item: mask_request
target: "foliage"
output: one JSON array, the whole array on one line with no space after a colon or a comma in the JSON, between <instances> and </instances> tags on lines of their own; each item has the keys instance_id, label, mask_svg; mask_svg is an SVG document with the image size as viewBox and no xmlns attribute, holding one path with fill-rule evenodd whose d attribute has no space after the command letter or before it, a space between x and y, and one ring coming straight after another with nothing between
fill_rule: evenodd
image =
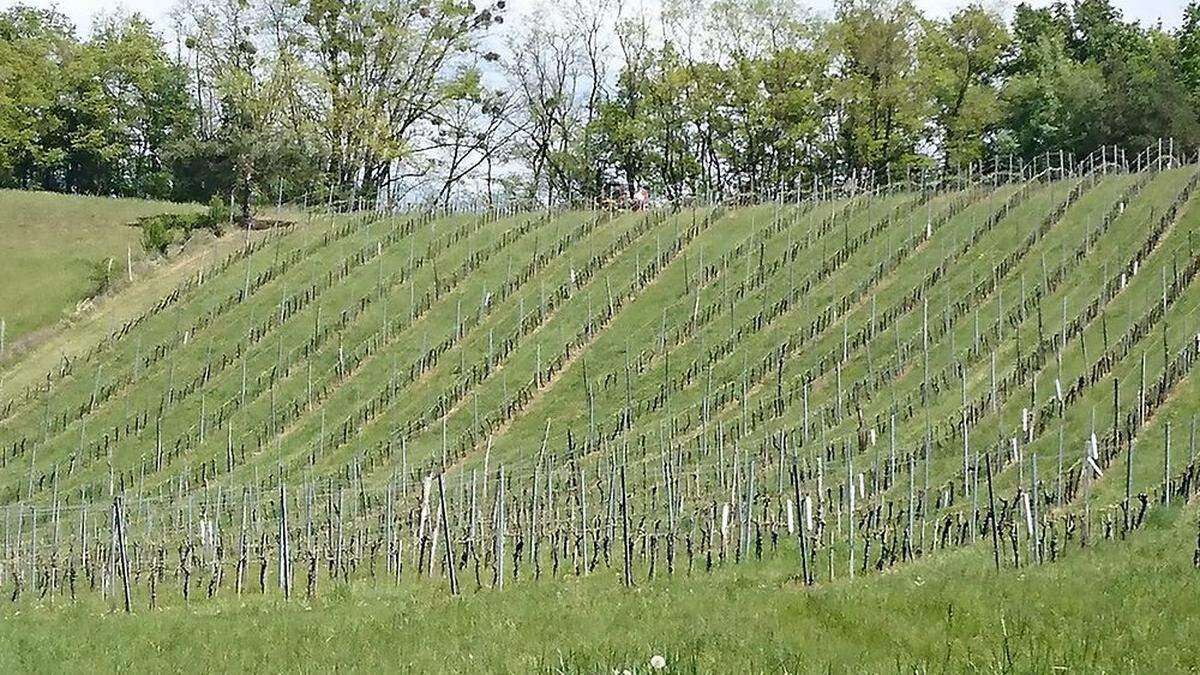
<instances>
[{"instance_id":1,"label":"foliage","mask_svg":"<svg viewBox=\"0 0 1200 675\"><path fill-rule=\"evenodd\" d=\"M830 174L849 176L862 169L889 173L936 163L949 166L1014 157L1027 160L1060 148L1081 157L1102 144L1121 146L1132 156L1161 137L1173 137L1185 148L1200 142L1197 108L1200 10L1192 3L1177 34L1125 22L1108 0L1086 0L1039 9L1019 5L1010 28L1000 16L978 4L967 5L945 20L924 18L907 1L849 0L839 3L826 24L805 23L802 10L784 5L768 6L748 0L742 3L714 2L708 24L714 44L696 53L694 36L682 34L687 2L668 7L666 40L658 47L617 32L624 64L599 115L588 120L589 140L574 139L575 157L593 158L601 182L576 184L587 194L601 197L615 183L627 190L644 184L670 198L716 192L759 192ZM768 40L745 28L756 24L789 26ZM583 110L554 98L563 117ZM530 178L535 184L546 180L536 169ZM554 136L550 128L534 142ZM531 41L522 54L538 51ZM564 190L546 190L548 200Z\"/></svg>"},{"instance_id":2,"label":"foliage","mask_svg":"<svg viewBox=\"0 0 1200 675\"><path fill-rule=\"evenodd\" d=\"M206 211L193 213L164 213L139 218L134 224L142 229L142 244L144 251L152 253L165 254L167 247L173 239L171 231L179 231L183 237L198 229L207 229L217 236L221 236L232 215L228 205L217 195L213 195Z\"/></svg>"},{"instance_id":3,"label":"foliage","mask_svg":"<svg viewBox=\"0 0 1200 675\"><path fill-rule=\"evenodd\" d=\"M107 19L97 25L90 39L79 43L65 18L51 10L37 10L19 4L0 15L0 72L12 73L0 86L0 185L106 194L166 197L172 193L172 173L163 158L171 144L190 133L192 114L184 71L168 57L163 43L145 19L135 16L123 20Z\"/></svg>"},{"instance_id":4,"label":"foliage","mask_svg":"<svg viewBox=\"0 0 1200 675\"><path fill-rule=\"evenodd\" d=\"M970 6L954 14L947 22L928 21L921 37L919 51L923 79L928 83L932 107L932 122L943 149L944 161L947 165L978 161L984 157L989 133L994 133L1002 112L996 88L1001 66L1000 58L1010 38L1005 26L981 6Z\"/></svg>"},{"instance_id":5,"label":"foliage","mask_svg":"<svg viewBox=\"0 0 1200 675\"><path fill-rule=\"evenodd\" d=\"M109 290L113 281L113 267L114 259L110 257L102 260L91 262L89 266L89 279L91 286L90 295L93 297L101 295Z\"/></svg>"},{"instance_id":6,"label":"foliage","mask_svg":"<svg viewBox=\"0 0 1200 675\"><path fill-rule=\"evenodd\" d=\"M462 0L411 3L400 0L304 0L279 6L266 0L199 0L179 5L180 42L173 51L140 15L106 17L82 39L60 13L19 5L0 13L0 185L207 202L214 194L232 203L239 219L251 218L254 205L285 200L351 209L366 203L427 201L444 205L466 195L557 203L588 202L644 186L669 199L776 190L822 177L845 178L1042 155L1059 149L1081 157L1102 144L1121 146L1132 156L1161 137L1174 137L1182 148L1200 145L1200 2L1190 2L1177 31L1127 22L1110 0L1074 0L1036 9L1021 3L1010 22L982 4L969 4L945 19L925 16L909 0L840 0L827 19L816 19L799 3L755 0L670 0L659 18L609 0L534 9L498 48L494 27L505 20L504 1L478 7Z\"/></svg>"},{"instance_id":7,"label":"foliage","mask_svg":"<svg viewBox=\"0 0 1200 675\"><path fill-rule=\"evenodd\" d=\"M1082 63L1069 58L1061 40L1043 38L1029 50L1036 54L1033 61L1039 64L1035 70L1018 74L1009 79L1001 93L1007 112L1005 135L1008 144L1001 143L998 150L1029 157L1051 149L1079 149L1095 147L1100 139L1099 128L1094 124L1095 112L1100 109L1104 93L1103 75L1095 63Z\"/></svg>"},{"instance_id":8,"label":"foliage","mask_svg":"<svg viewBox=\"0 0 1200 675\"><path fill-rule=\"evenodd\" d=\"M232 212L227 203L218 195L214 194L209 200L206 218L208 227L212 228L215 235L221 236L223 226L232 219Z\"/></svg>"},{"instance_id":9,"label":"foliage","mask_svg":"<svg viewBox=\"0 0 1200 675\"><path fill-rule=\"evenodd\" d=\"M1178 41L1177 66L1180 81L1188 93L1193 106L1200 105L1200 0L1191 0L1184 11L1184 20L1176 36Z\"/></svg>"},{"instance_id":10,"label":"foliage","mask_svg":"<svg viewBox=\"0 0 1200 675\"><path fill-rule=\"evenodd\" d=\"M144 252L165 255L167 248L171 242L169 231L163 217L150 217L141 226L142 231L141 242Z\"/></svg>"}]
</instances>

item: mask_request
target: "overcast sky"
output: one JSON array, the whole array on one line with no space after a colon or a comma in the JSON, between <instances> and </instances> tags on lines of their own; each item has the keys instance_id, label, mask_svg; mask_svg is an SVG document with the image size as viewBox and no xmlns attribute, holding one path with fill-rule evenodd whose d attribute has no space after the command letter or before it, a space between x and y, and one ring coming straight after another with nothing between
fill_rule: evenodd
<instances>
[{"instance_id":1,"label":"overcast sky","mask_svg":"<svg viewBox=\"0 0 1200 675\"><path fill-rule=\"evenodd\" d=\"M171 0L23 0L25 4L46 7L55 7L72 19L81 34L86 34L94 16L119 8L132 12L139 12L154 20L163 30L168 27L167 13L172 5ZM1126 18L1150 25L1161 21L1166 28L1174 28L1180 24L1186 0L1114 0L1114 4L1122 10ZM916 0L916 5L926 13L938 16L943 16L968 3L967 0ZM509 8L518 14L525 7L535 4L536 0L509 0ZM807 4L819 11L828 11L832 6L834 0L810 0ZM1031 5L1040 6L1052 4L1052 0L1027 0ZM6 8L18 4L17 0L0 0L0 7ZM998 1L1010 10L1018 3L1005 0ZM990 0L985 4L992 5L998 4L996 0Z\"/></svg>"}]
</instances>

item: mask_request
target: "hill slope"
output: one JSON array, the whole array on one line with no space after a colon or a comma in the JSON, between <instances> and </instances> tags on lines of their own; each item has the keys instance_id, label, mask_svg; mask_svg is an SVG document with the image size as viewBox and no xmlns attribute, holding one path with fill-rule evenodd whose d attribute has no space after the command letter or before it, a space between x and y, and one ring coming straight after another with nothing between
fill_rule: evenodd
<instances>
[{"instance_id":1,"label":"hill slope","mask_svg":"<svg viewBox=\"0 0 1200 675\"><path fill-rule=\"evenodd\" d=\"M1123 561L1118 540L1156 548L1180 570L1194 551L1194 513L1177 508L1195 494L1197 385L1191 370L1200 352L1197 166L1159 172L1084 174L1047 182L980 184L954 191L896 191L749 207L705 206L676 212L322 216L236 244L100 340L94 333L57 361L26 360L11 367L0 404L0 496L12 505L0 582L16 600L64 596L84 577L105 606L157 607L214 595L269 592L322 604L331 589L386 584L425 593L473 594L536 598L579 576L589 599L619 585L661 587L664 601L691 593L735 593L744 574L789 595L899 568L911 581L920 569L966 594L958 576L1042 574L1030 601L1057 582L1053 564L1094 546ZM880 645L928 665L937 654L913 640ZM872 579L841 600L852 603L887 594L889 581ZM1055 644L1086 651L1083 638ZM778 638L783 651L810 648ZM1018 597L1018 581L996 582ZM1083 663L1112 663L1107 651ZM731 663L703 655L706 668ZM1146 535L1157 518L1173 524ZM738 653L760 664L764 651ZM978 606L969 622L990 620ZM849 658L832 650L820 663Z\"/></svg>"},{"instance_id":2,"label":"hill slope","mask_svg":"<svg viewBox=\"0 0 1200 675\"><path fill-rule=\"evenodd\" d=\"M114 277L125 277L127 258L142 258L139 231L125 225L139 217L158 213L191 211L197 207L160 202L7 190L0 190L0 236L9 252L0 268L0 317L5 320L7 346L14 347L71 314L78 303L88 298L96 288L91 276L93 268L113 259Z\"/></svg>"}]
</instances>

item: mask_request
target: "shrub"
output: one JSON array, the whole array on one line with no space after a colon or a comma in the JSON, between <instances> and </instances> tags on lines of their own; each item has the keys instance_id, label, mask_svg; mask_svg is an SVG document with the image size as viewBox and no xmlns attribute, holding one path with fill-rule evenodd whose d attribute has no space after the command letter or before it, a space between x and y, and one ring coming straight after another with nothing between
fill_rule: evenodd
<instances>
[{"instance_id":1,"label":"shrub","mask_svg":"<svg viewBox=\"0 0 1200 675\"><path fill-rule=\"evenodd\" d=\"M208 225L216 236L221 236L225 224L231 220L231 211L227 203L218 195L214 194L209 201L207 217Z\"/></svg>"},{"instance_id":2,"label":"shrub","mask_svg":"<svg viewBox=\"0 0 1200 675\"><path fill-rule=\"evenodd\" d=\"M218 237L223 234L223 226L228 218L229 210L221 204L219 198L214 197L210 204L207 212L201 213L179 214L168 213L138 218L134 225L142 228L142 246L148 252L157 252L165 255L167 246L172 239L170 231L179 230L186 235L197 229L209 229Z\"/></svg>"},{"instance_id":3,"label":"shrub","mask_svg":"<svg viewBox=\"0 0 1200 675\"><path fill-rule=\"evenodd\" d=\"M146 253L156 253L164 256L170 241L170 237L168 229L162 218L155 217L142 220L140 224L142 229L141 244Z\"/></svg>"},{"instance_id":4,"label":"shrub","mask_svg":"<svg viewBox=\"0 0 1200 675\"><path fill-rule=\"evenodd\" d=\"M91 287L90 297L95 297L101 295L111 287L113 279L112 270L113 262L113 258L110 257L103 260L90 262L89 279Z\"/></svg>"}]
</instances>

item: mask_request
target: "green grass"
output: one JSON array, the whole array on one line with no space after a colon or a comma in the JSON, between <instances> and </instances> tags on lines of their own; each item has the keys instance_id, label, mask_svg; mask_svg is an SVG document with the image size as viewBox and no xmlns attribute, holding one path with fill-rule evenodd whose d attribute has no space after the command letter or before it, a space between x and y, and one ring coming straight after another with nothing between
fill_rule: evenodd
<instances>
[{"instance_id":1,"label":"green grass","mask_svg":"<svg viewBox=\"0 0 1200 675\"><path fill-rule=\"evenodd\" d=\"M38 671L52 663L59 670L205 671L522 672L650 672L650 656L665 655L669 672L1191 672L1200 657L1200 576L1190 561L1196 529L1195 510L1164 512L1128 542L1108 541L1088 549L1073 548L1057 563L996 574L984 545L923 559L890 574L805 588L794 582L795 560L786 555L768 562L639 583L635 589L620 590L612 574L513 584L511 590L472 592L453 599L434 581L409 582L397 589L384 581L325 587L316 601L223 596L184 607L176 599L153 611L140 606L131 617L95 600L54 609L37 603L4 607L0 629L0 667L7 673Z\"/></svg>"},{"instance_id":2,"label":"green grass","mask_svg":"<svg viewBox=\"0 0 1200 675\"><path fill-rule=\"evenodd\" d=\"M126 272L126 257L130 251L135 259L143 258L140 242L140 229L125 226L138 217L160 213L194 211L200 207L160 202L7 190L0 190L0 237L8 252L0 268L0 318L5 319L7 346L14 347L33 333L42 331L73 314L78 303L86 299L95 288L90 277L93 266L112 258L115 278L123 278Z\"/></svg>"}]
</instances>

